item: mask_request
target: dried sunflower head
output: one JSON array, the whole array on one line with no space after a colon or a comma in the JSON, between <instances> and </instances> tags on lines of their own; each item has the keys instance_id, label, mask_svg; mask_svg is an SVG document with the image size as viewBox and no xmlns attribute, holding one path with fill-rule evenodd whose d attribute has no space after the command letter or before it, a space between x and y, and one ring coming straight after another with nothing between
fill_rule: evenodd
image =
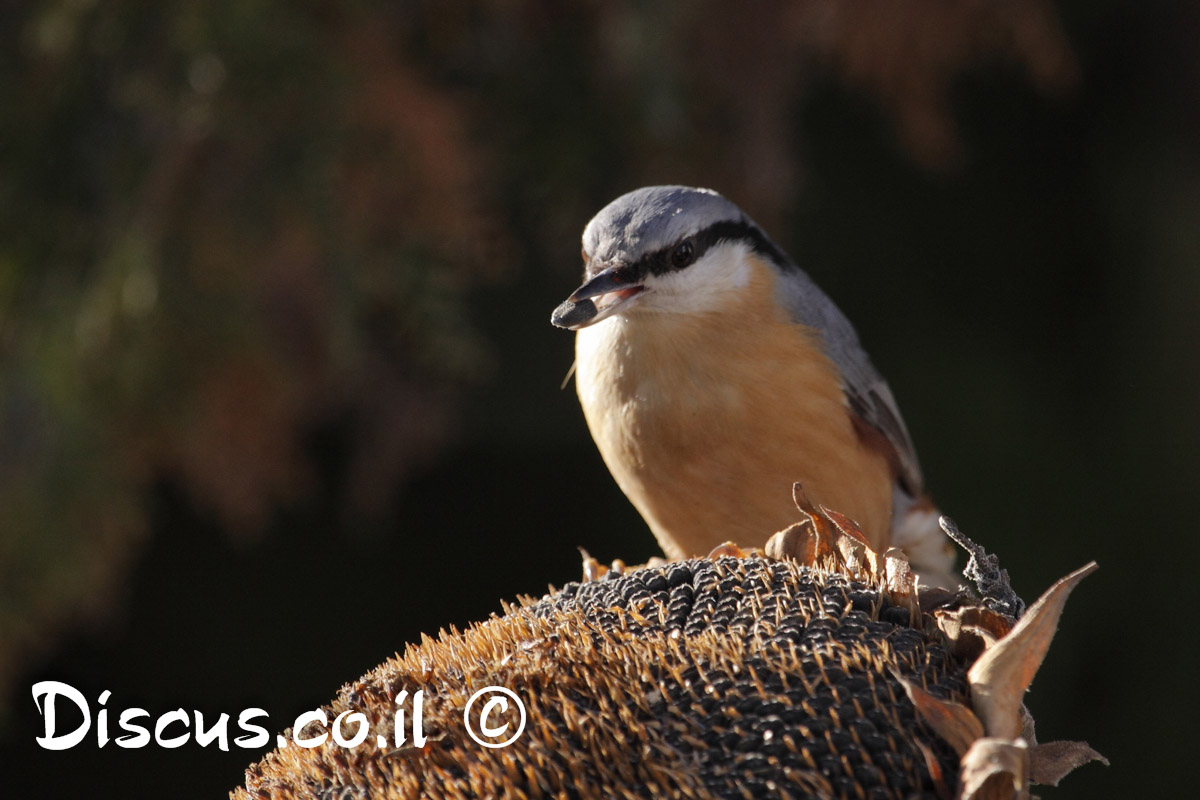
<instances>
[{"instance_id":1,"label":"dried sunflower head","mask_svg":"<svg viewBox=\"0 0 1200 800\"><path fill-rule=\"evenodd\" d=\"M379 798L558 797L646 797L981 798L1022 796L1030 781L1055 783L1067 770L1099 756L1079 742L1038 745L1020 699L1050 640L1066 595L1091 566L1059 582L1017 622L963 593L922 593L894 558L864 550L845 519L814 509L810 563L724 549L715 557L609 571L591 564L592 579L504 610L505 615L421 643L344 688L326 715L356 710L366 716L372 733L360 748L277 749L251 768L234 798L365 797ZM523 734L504 748L484 747L466 733L468 721L479 731L480 709L463 719L471 695L492 685L508 688L522 701L494 708L489 727L512 732L524 718ZM424 747L377 745L394 739L396 700L422 690Z\"/></svg>"}]
</instances>

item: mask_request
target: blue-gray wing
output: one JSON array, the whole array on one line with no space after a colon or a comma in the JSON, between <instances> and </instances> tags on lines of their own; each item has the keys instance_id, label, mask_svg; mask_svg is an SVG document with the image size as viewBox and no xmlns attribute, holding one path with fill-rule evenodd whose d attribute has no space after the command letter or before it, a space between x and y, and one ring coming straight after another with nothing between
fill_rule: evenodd
<instances>
[{"instance_id":1,"label":"blue-gray wing","mask_svg":"<svg viewBox=\"0 0 1200 800\"><path fill-rule=\"evenodd\" d=\"M869 432L881 434L902 486L913 497L923 494L923 480L915 449L891 391L860 345L854 328L846 317L803 271L791 264L782 267L778 288L780 301L790 312L794 320L815 329L821 335L826 354L839 370L848 407Z\"/></svg>"}]
</instances>

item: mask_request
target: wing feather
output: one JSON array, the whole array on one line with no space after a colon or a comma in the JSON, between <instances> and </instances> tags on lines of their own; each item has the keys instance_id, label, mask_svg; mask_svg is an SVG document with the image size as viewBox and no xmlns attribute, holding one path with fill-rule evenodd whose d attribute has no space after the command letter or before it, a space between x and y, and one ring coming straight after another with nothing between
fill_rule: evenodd
<instances>
[{"instance_id":1,"label":"wing feather","mask_svg":"<svg viewBox=\"0 0 1200 800\"><path fill-rule=\"evenodd\" d=\"M828 296L800 269L789 263L779 268L782 274L777 284L781 302L796 321L814 329L820 334L825 353L839 370L848 409L862 423L882 436L867 436L868 443L883 447L886 455L896 468L901 485L913 497L923 494L923 479L914 447L891 390L860 345L857 334L849 321Z\"/></svg>"}]
</instances>

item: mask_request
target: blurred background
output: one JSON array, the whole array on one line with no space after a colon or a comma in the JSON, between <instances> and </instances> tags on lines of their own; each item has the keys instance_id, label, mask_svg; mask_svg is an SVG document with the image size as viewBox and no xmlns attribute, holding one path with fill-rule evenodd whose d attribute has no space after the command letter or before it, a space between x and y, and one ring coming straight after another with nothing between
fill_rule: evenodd
<instances>
[{"instance_id":1,"label":"blurred background","mask_svg":"<svg viewBox=\"0 0 1200 800\"><path fill-rule=\"evenodd\" d=\"M605 472L565 377L573 336L548 325L549 312L579 283L579 231L605 202L639 185L676 182L714 187L744 207L842 305L898 397L937 500L968 534L997 553L1027 600L1091 558L1102 567L1077 590L1028 700L1042 739L1085 738L1114 764L1083 768L1043 798L1183 795L1198 644L1178 620L1192 599L1200 460L1200 10L1196 3L1022 0L726 3L544 2L285 2L281 0L46 0L0 3L0 779L8 796L224 797L263 750L97 746L94 732L70 751L43 751L32 683L63 680L111 709L202 710L207 720L258 705L276 731L421 635L499 613L500 601L579 578L579 544L601 559L639 562L657 553L651 536Z\"/></svg>"}]
</instances>

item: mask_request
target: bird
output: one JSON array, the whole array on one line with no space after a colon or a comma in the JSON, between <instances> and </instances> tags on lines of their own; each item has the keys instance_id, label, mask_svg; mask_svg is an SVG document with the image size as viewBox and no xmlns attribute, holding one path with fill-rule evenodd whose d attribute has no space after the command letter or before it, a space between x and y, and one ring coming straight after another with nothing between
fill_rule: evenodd
<instances>
[{"instance_id":1,"label":"bird","mask_svg":"<svg viewBox=\"0 0 1200 800\"><path fill-rule=\"evenodd\" d=\"M954 549L938 525L940 514L928 496L914 446L890 388L864 350L850 321L812 279L739 207L714 190L681 186L650 186L625 193L600 210L582 231L584 281L551 315L553 325L576 332L574 377L586 423L612 477L646 522L668 559L703 555L728 540L752 547L797 520L789 488L798 481L810 501L838 511L856 522L876 550L900 547L923 583L954 588Z\"/></svg>"}]
</instances>

